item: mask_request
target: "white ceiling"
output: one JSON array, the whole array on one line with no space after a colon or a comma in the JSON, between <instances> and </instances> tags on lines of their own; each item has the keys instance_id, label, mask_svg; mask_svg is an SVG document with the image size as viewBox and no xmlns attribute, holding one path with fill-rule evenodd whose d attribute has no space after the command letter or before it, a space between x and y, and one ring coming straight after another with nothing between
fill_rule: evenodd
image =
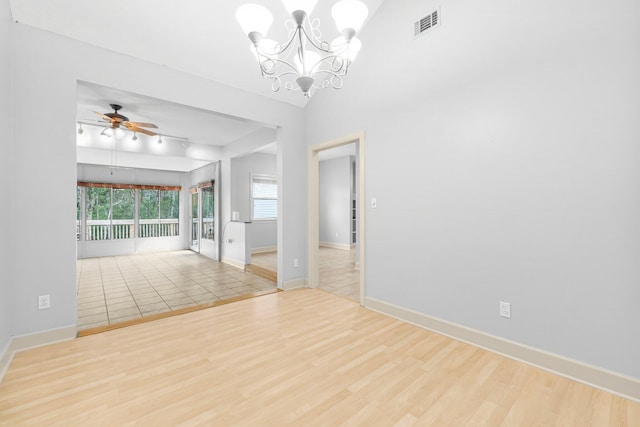
<instances>
[{"instance_id":1,"label":"white ceiling","mask_svg":"<svg viewBox=\"0 0 640 427\"><path fill-rule=\"evenodd\" d=\"M119 113L129 118L130 121L155 123L159 128L151 130L163 135L171 135L188 139L190 143L218 146L223 146L262 128L260 124L201 109L118 90L88 83L80 82L77 89L77 100L78 104L77 117L79 121L103 123L102 119L92 111L107 113L114 112L109 105L113 103L123 106Z\"/></svg>"},{"instance_id":2,"label":"white ceiling","mask_svg":"<svg viewBox=\"0 0 640 427\"><path fill-rule=\"evenodd\" d=\"M10 0L12 16L15 21L94 45L302 107L306 105L307 99L298 91L271 92L271 84L260 76L259 68L249 49L249 41L235 20L235 9L248 1L263 4L272 11L275 19L268 36L283 41L286 37L285 21L289 18L280 0L231 0L227 1L177 0L96 1L76 0ZM166 137L160 146L155 139L140 135L137 142L130 141L129 135L118 142L99 135L101 128L85 126L83 135L78 135L78 162L121 166L188 171L219 159L223 146L261 129L260 124L212 112L88 83L78 84L78 102L77 117L79 121L100 123L100 118L91 111L112 112L108 104L114 103L124 106L120 112L132 121L157 123L159 133L188 139L188 143ZM329 13L335 1L318 1L313 15L323 22L323 39L331 40L338 35ZM362 0L369 7L369 18L374 14L383 0ZM274 154L274 144L260 151Z\"/></svg>"},{"instance_id":3,"label":"white ceiling","mask_svg":"<svg viewBox=\"0 0 640 427\"><path fill-rule=\"evenodd\" d=\"M248 2L260 3L269 8L274 15L274 21L268 36L280 40L286 39L285 21L289 19L283 6L279 0L239 0L217 1L187 0L141 0L131 1L121 0L99 1L75 0L10 0L13 19L18 22L56 33L94 45L125 54L262 95L303 107L307 101L299 91L291 92L284 90L277 93L272 93L270 83L260 76L259 67L249 49L250 42L241 30L235 19L235 10L241 5ZM322 19L323 39L331 40L338 35L330 15L330 9L336 1L319 1L312 16ZM383 0L361 0L369 7L369 18L374 14Z\"/></svg>"},{"instance_id":4,"label":"white ceiling","mask_svg":"<svg viewBox=\"0 0 640 427\"><path fill-rule=\"evenodd\" d=\"M220 159L223 146L264 128L261 124L209 111L80 81L77 88L77 120L82 125L83 133L77 135L77 159L79 163L97 164L123 167L185 171L190 171ZM159 128L151 130L162 136L163 143L158 145L158 138L137 134L138 140L132 141L133 133L126 131L126 135L120 139L100 135L106 124L94 111L105 113L113 111L109 105L113 103L123 107L119 112L131 121L155 123ZM265 140L265 144L273 142Z\"/></svg>"}]
</instances>

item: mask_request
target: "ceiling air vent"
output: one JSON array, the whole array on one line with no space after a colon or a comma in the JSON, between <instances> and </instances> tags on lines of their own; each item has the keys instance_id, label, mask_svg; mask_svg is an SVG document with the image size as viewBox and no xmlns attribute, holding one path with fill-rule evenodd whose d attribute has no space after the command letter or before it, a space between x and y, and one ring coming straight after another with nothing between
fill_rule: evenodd
<instances>
[{"instance_id":1,"label":"ceiling air vent","mask_svg":"<svg viewBox=\"0 0 640 427\"><path fill-rule=\"evenodd\" d=\"M421 19L415 22L414 26L415 32L415 36L417 37L424 34L435 27L438 27L440 24L440 8L438 8Z\"/></svg>"}]
</instances>

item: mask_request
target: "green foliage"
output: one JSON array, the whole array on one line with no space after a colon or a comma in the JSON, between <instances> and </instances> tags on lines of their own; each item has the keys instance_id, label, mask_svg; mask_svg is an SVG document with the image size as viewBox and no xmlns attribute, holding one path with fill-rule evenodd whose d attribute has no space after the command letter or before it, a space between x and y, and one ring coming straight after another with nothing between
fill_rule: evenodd
<instances>
[{"instance_id":1,"label":"green foliage","mask_svg":"<svg viewBox=\"0 0 640 427\"><path fill-rule=\"evenodd\" d=\"M86 190L86 216L87 220L107 220L111 219L111 189L103 187L88 187Z\"/></svg>"},{"instance_id":2,"label":"green foliage","mask_svg":"<svg viewBox=\"0 0 640 427\"><path fill-rule=\"evenodd\" d=\"M179 219L179 191L160 191L160 219Z\"/></svg>"},{"instance_id":3,"label":"green foliage","mask_svg":"<svg viewBox=\"0 0 640 427\"><path fill-rule=\"evenodd\" d=\"M202 215L203 219L210 218L214 218L214 196L213 187L207 187L202 189Z\"/></svg>"},{"instance_id":4,"label":"green foliage","mask_svg":"<svg viewBox=\"0 0 640 427\"><path fill-rule=\"evenodd\" d=\"M113 220L130 220L134 219L135 211L134 189L113 189Z\"/></svg>"},{"instance_id":5,"label":"green foliage","mask_svg":"<svg viewBox=\"0 0 640 427\"><path fill-rule=\"evenodd\" d=\"M139 219L159 219L158 202L158 198L159 190L140 190L139 213Z\"/></svg>"}]
</instances>

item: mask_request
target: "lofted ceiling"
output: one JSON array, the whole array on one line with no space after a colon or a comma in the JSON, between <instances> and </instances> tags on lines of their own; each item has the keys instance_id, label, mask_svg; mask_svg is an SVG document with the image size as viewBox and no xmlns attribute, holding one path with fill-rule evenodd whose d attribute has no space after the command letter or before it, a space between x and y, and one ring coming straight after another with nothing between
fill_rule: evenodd
<instances>
[{"instance_id":1,"label":"lofted ceiling","mask_svg":"<svg viewBox=\"0 0 640 427\"><path fill-rule=\"evenodd\" d=\"M235 10L241 5L248 2L261 3L274 13L274 22L267 36L283 41L287 34L284 22L289 18L282 4L279 0L239 0L217 1L187 0L141 0L131 1L121 0L99 1L73 0L10 0L12 17L17 22L45 30L101 47L252 92L303 107L307 101L299 91L288 91L272 92L270 83L260 76L259 67L249 49L250 42L237 23L235 17ZM312 17L321 19L324 39L331 40L338 35L329 12L335 1L323 0L318 2ZM369 18L374 14L383 0L361 0L369 7Z\"/></svg>"},{"instance_id":2,"label":"lofted ceiling","mask_svg":"<svg viewBox=\"0 0 640 427\"><path fill-rule=\"evenodd\" d=\"M115 0L98 2L82 0L9 0L14 21L117 52L301 107L308 101L299 91L272 92L270 82L260 76L259 68L249 48L250 43L235 19L235 11L241 5L250 1L262 4L271 10L275 19L268 36L280 40L287 37L285 21L289 18L280 0L232 0L221 2L196 0L136 1ZM77 96L77 117L78 121L99 123L100 119L92 110L103 113L112 112L109 103L123 105L121 113L132 121L156 123L162 135L174 135L185 139L164 138L162 146L156 143L157 139L141 135L135 143L128 136L114 143L99 135L101 128L84 125L84 133L78 136L78 161L86 163L173 170L189 171L219 158L223 146L263 128L260 124L216 113L92 84L79 82ZM312 17L322 20L323 39L331 40L338 35L329 12L335 1L321 0L316 6ZM369 20L384 0L361 0L369 7ZM275 149L273 143L262 151L273 153Z\"/></svg>"}]
</instances>

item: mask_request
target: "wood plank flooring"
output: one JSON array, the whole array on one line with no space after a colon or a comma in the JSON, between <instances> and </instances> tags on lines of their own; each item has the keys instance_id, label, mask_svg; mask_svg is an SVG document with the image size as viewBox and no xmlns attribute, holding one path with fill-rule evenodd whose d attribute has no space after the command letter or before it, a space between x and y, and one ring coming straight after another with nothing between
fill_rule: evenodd
<instances>
[{"instance_id":1,"label":"wood plank flooring","mask_svg":"<svg viewBox=\"0 0 640 427\"><path fill-rule=\"evenodd\" d=\"M578 426L640 426L640 404L592 388L359 307L357 303L319 290L304 289L268 295L18 353L0 386L0 426L64 426L137 425L148 426L330 426L351 425L374 426L508 426L553 425Z\"/></svg>"}]
</instances>

